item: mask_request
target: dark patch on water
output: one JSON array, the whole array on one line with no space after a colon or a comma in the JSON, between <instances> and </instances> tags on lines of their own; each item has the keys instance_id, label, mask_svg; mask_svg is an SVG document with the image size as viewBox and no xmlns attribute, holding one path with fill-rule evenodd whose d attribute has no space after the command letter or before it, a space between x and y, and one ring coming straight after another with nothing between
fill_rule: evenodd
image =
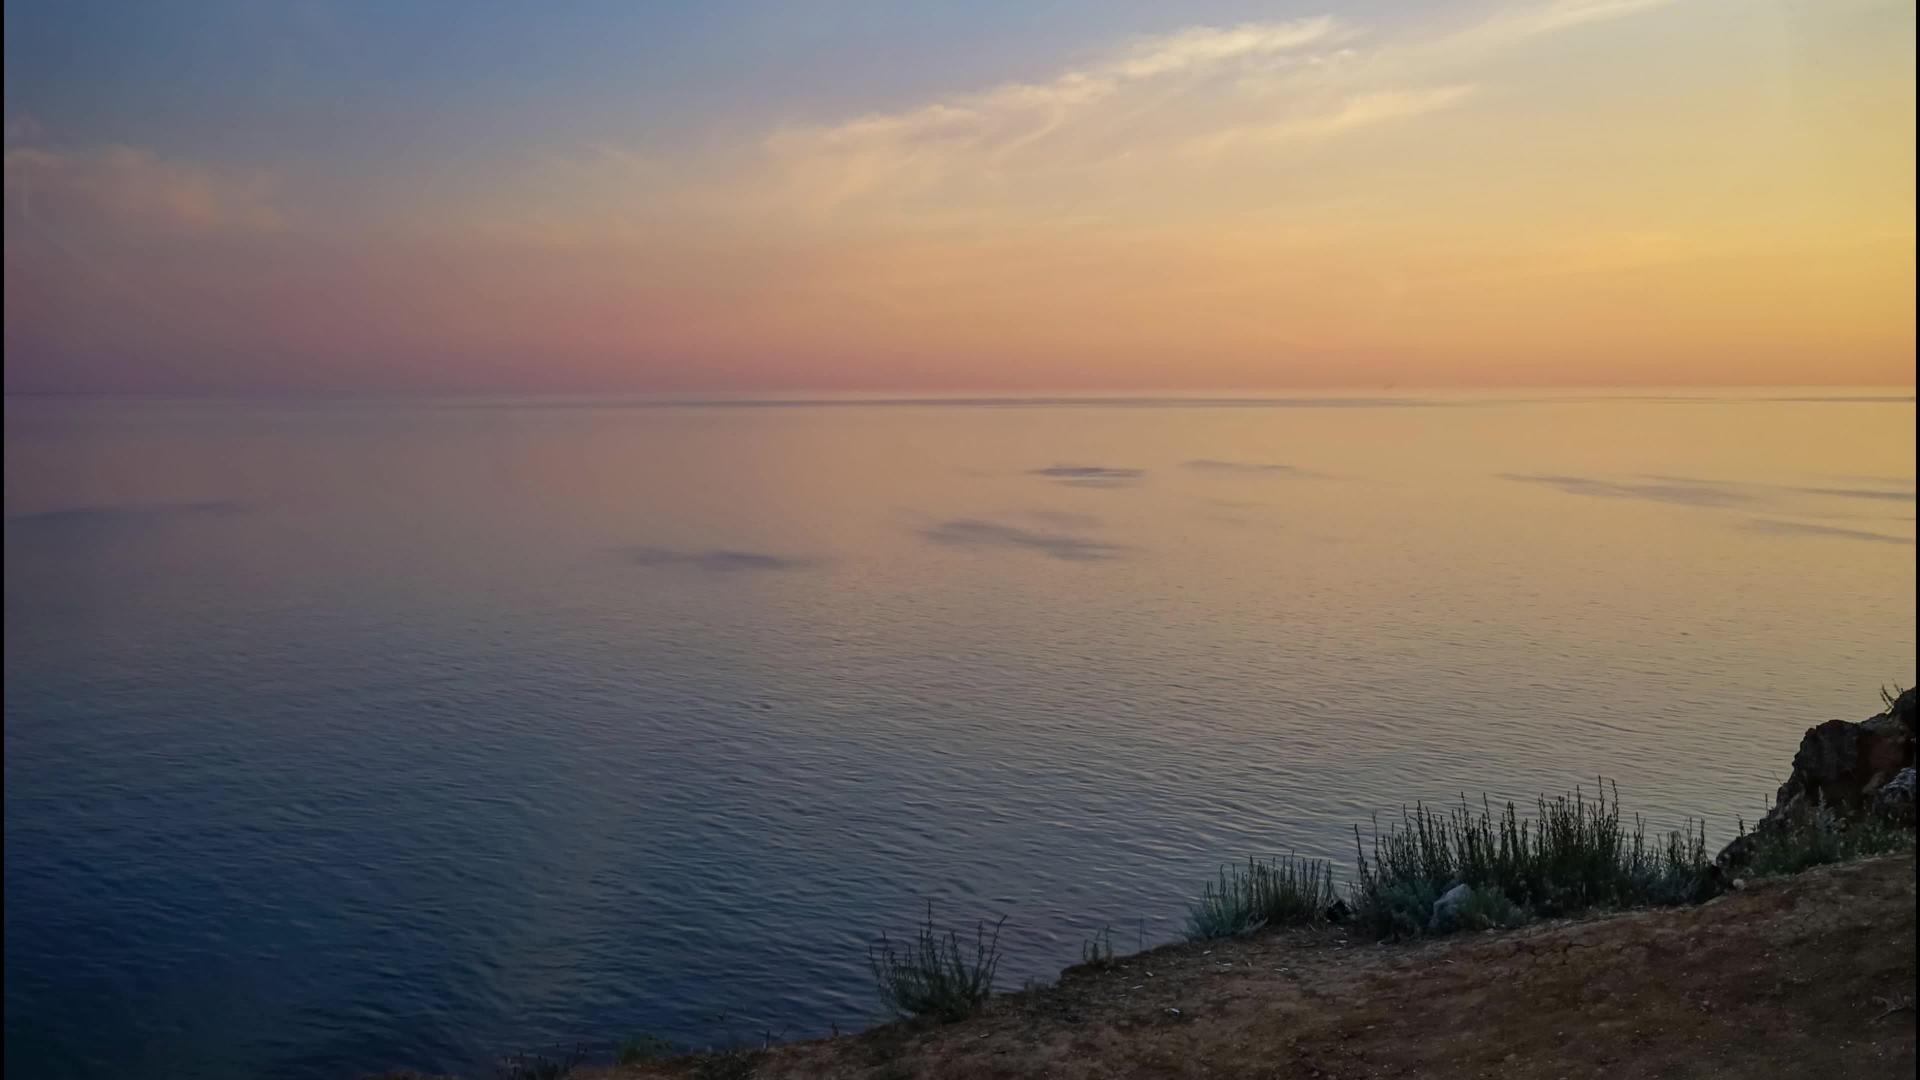
<instances>
[{"instance_id":1,"label":"dark patch on water","mask_svg":"<svg viewBox=\"0 0 1920 1080\"><path fill-rule=\"evenodd\" d=\"M1747 527L1754 531L1777 534L1823 536L1869 542L1911 545L1915 544L1915 538L1898 536L1840 527L1798 522L1756 518L1749 520Z\"/></svg>"},{"instance_id":2,"label":"dark patch on water","mask_svg":"<svg viewBox=\"0 0 1920 1080\"><path fill-rule=\"evenodd\" d=\"M1071 486L1094 487L1115 487L1133 485L1145 477L1146 471L1142 469L1085 465L1056 465L1029 471L1033 475L1040 476Z\"/></svg>"},{"instance_id":3,"label":"dark patch on water","mask_svg":"<svg viewBox=\"0 0 1920 1080\"><path fill-rule=\"evenodd\" d=\"M1628 499L1704 507L1722 507L1748 505L1755 500L1749 495L1717 482L1684 482L1674 479L1645 483L1625 483L1578 476L1515 474L1500 474L1503 478L1520 482L1554 487L1567 494L1595 497Z\"/></svg>"},{"instance_id":4,"label":"dark patch on water","mask_svg":"<svg viewBox=\"0 0 1920 1080\"><path fill-rule=\"evenodd\" d=\"M1914 489L1900 490L1885 490L1862 488L1810 487L1795 487L1788 489L1796 493L1856 499L1913 502L1919 496Z\"/></svg>"},{"instance_id":5,"label":"dark patch on water","mask_svg":"<svg viewBox=\"0 0 1920 1080\"><path fill-rule=\"evenodd\" d=\"M1273 463L1243 462L1208 459L1195 459L1183 463L1183 467L1195 470L1219 472L1262 474L1298 473L1302 470L1290 465Z\"/></svg>"},{"instance_id":6,"label":"dark patch on water","mask_svg":"<svg viewBox=\"0 0 1920 1080\"><path fill-rule=\"evenodd\" d=\"M721 574L797 570L815 565L815 560L777 555L767 553L720 548L688 550L649 546L623 548L623 554L627 561L636 566L682 568Z\"/></svg>"},{"instance_id":7,"label":"dark patch on water","mask_svg":"<svg viewBox=\"0 0 1920 1080\"><path fill-rule=\"evenodd\" d=\"M1126 550L1123 546L1069 533L1040 531L1001 523L974 519L955 519L922 531L922 535L933 542L951 546L1012 548L1035 551L1053 558L1069 561L1095 561L1117 558Z\"/></svg>"}]
</instances>

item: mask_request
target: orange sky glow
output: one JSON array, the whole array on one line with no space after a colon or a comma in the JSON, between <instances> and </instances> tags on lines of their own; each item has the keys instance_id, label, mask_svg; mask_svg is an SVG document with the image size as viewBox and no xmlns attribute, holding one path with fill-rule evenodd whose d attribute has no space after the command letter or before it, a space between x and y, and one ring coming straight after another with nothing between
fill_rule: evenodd
<instances>
[{"instance_id":1,"label":"orange sky glow","mask_svg":"<svg viewBox=\"0 0 1920 1080\"><path fill-rule=\"evenodd\" d=\"M1915 346L1914 6L1873 0L1558 0L1438 6L1351 17L1280 7L1274 17L1116 33L1089 24L1082 47L930 93L882 94L866 108L775 101L632 141L521 130L396 165L353 145L325 167L270 150L193 153L127 129L69 133L35 108L35 86L8 81L6 297L8 391L1002 391L1423 385L1912 384Z\"/></svg>"}]
</instances>

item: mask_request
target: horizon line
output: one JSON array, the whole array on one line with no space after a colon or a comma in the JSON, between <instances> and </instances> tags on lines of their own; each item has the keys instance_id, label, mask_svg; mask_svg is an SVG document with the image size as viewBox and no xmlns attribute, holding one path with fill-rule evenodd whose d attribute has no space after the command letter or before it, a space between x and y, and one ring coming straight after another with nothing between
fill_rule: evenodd
<instances>
[{"instance_id":1,"label":"horizon line","mask_svg":"<svg viewBox=\"0 0 1920 1080\"><path fill-rule=\"evenodd\" d=\"M1755 402L1914 403L1918 389L1914 384L1778 384L1607 384L1583 386L1558 385L1331 387L1256 390L1252 389L1011 392L942 392L904 393L897 390L712 392L654 392L623 390L536 390L458 391L429 390L1 391L6 400L43 400L304 403L381 401L483 405L494 401L581 407L977 406L1069 407L1073 406L1374 407L1488 403L1573 402L1585 399L1682 402Z\"/></svg>"}]
</instances>

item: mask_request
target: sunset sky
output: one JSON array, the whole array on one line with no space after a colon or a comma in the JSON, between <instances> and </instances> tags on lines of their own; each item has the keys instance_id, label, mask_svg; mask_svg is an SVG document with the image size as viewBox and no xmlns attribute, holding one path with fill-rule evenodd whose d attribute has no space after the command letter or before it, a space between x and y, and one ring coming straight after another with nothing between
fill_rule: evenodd
<instances>
[{"instance_id":1,"label":"sunset sky","mask_svg":"<svg viewBox=\"0 0 1920 1080\"><path fill-rule=\"evenodd\" d=\"M5 6L5 384L8 392L904 392L1629 384L1912 384L1915 342L1915 20L1912 0L1523 0L1226 2L590 4L356 3L10 3Z\"/></svg>"}]
</instances>

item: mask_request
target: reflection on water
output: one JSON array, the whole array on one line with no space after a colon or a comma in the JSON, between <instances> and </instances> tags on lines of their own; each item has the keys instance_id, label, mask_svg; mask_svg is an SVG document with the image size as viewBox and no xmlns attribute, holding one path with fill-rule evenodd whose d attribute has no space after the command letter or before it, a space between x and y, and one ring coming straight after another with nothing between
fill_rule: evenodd
<instances>
[{"instance_id":1,"label":"reflection on water","mask_svg":"<svg viewBox=\"0 0 1920 1080\"><path fill-rule=\"evenodd\" d=\"M873 1015L861 943L879 927L904 928L928 897L953 921L1007 914L1008 981L1052 974L1106 923L1163 940L1217 860L1290 850L1348 858L1354 824L1411 799L1560 790L1604 773L1659 824L1703 813L1717 834L1759 811L1808 722L1872 712L1876 686L1915 677L1913 395L1871 391L1672 395L712 405L588 401L138 402L8 399L6 420L6 1067L30 1075L340 1076L388 1065L473 1069L495 1050L650 1032L698 1042L764 1029L811 1033Z\"/></svg>"}]
</instances>

